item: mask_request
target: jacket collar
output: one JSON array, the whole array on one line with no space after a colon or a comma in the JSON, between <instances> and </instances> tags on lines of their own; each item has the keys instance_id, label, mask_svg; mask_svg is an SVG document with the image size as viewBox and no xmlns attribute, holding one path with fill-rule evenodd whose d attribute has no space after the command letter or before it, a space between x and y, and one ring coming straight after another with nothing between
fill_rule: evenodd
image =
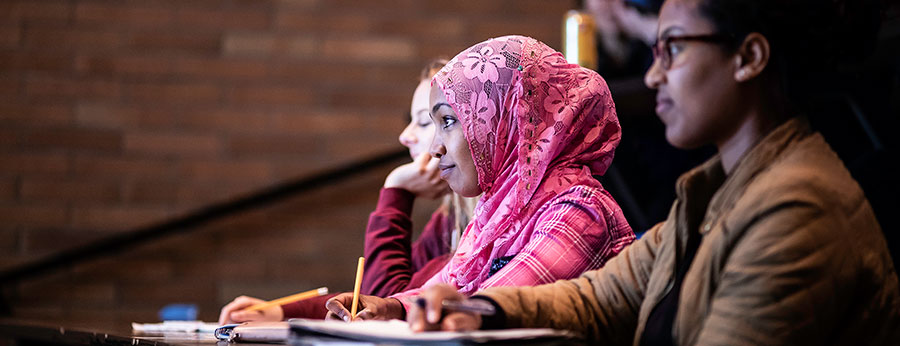
<instances>
[{"instance_id":1,"label":"jacket collar","mask_svg":"<svg viewBox=\"0 0 900 346\"><path fill-rule=\"evenodd\" d=\"M687 219L678 226L684 226L683 230L698 230L703 234L708 232L710 228L699 225L704 220L714 220L719 211L729 209L742 194L744 190L751 180L761 172L768 168L773 160L793 142L809 133L810 129L807 119L801 116L792 118L784 122L761 139L739 159L732 172L726 176L721 161L720 154L716 155L706 162L681 176L678 180L676 186L677 199L682 202Z\"/></svg>"}]
</instances>

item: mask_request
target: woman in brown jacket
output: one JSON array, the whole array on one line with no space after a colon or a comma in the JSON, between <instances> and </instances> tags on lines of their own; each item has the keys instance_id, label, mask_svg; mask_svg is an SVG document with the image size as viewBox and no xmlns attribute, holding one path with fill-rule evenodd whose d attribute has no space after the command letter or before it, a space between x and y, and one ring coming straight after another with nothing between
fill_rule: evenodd
<instances>
[{"instance_id":1,"label":"woman in brown jacket","mask_svg":"<svg viewBox=\"0 0 900 346\"><path fill-rule=\"evenodd\" d=\"M536 287L492 288L472 297L493 303L500 313L487 317L455 311L441 317L440 303L442 299L465 299L446 287L436 286L423 293L425 309L412 309L408 317L413 330L542 327L575 330L593 342L613 345L776 344L900 344L900 301L897 275L877 220L859 186L820 134L811 130L803 113L804 98L817 89L809 82L819 80L834 63L842 36L836 30L850 27L839 21L869 0L667 0L660 13L659 40L654 47L655 62L645 77L646 85L658 90L656 111L666 127L666 139L677 147L690 148L711 144L718 148L718 155L682 176L676 184L677 198L668 217L600 270L586 272L579 278Z\"/></svg>"}]
</instances>

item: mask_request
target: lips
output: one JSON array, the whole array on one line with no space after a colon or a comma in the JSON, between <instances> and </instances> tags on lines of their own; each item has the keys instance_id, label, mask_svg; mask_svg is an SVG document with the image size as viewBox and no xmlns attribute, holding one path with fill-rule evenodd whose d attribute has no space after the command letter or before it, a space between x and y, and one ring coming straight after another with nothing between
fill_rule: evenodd
<instances>
[{"instance_id":1,"label":"lips","mask_svg":"<svg viewBox=\"0 0 900 346\"><path fill-rule=\"evenodd\" d=\"M446 178L450 173L452 169L456 167L456 165L454 164L444 165L446 164L439 164L438 167L440 170L440 174L442 179L446 179Z\"/></svg>"},{"instance_id":2,"label":"lips","mask_svg":"<svg viewBox=\"0 0 900 346\"><path fill-rule=\"evenodd\" d=\"M657 103L655 110L657 114L661 116L669 111L674 105L673 100L667 96L658 93L656 101Z\"/></svg>"}]
</instances>

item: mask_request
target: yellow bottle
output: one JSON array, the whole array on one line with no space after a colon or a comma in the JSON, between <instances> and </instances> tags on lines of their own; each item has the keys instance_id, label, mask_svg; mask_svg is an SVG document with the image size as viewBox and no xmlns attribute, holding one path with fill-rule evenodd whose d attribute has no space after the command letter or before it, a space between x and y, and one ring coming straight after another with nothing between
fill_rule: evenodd
<instances>
[{"instance_id":1,"label":"yellow bottle","mask_svg":"<svg viewBox=\"0 0 900 346\"><path fill-rule=\"evenodd\" d=\"M585 12L576 10L571 10L566 13L563 23L563 53L568 62L576 64L591 69L596 70L598 62L595 34L595 24L592 16Z\"/></svg>"}]
</instances>

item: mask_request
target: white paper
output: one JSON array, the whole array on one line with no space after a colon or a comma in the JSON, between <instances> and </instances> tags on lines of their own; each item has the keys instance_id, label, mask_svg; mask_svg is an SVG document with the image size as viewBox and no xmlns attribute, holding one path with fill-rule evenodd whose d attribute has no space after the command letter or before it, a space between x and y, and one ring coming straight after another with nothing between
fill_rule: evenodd
<instances>
[{"instance_id":1,"label":"white paper","mask_svg":"<svg viewBox=\"0 0 900 346\"><path fill-rule=\"evenodd\" d=\"M410 341L436 341L459 340L470 340L478 342L484 342L494 340L524 340L542 337L574 337L572 332L543 328L511 329L462 332L427 332L415 333L409 329L407 322L399 320L381 321L361 321L348 323L336 320L316 320L292 319L290 321L292 326L330 335L358 340L387 340Z\"/></svg>"},{"instance_id":2,"label":"white paper","mask_svg":"<svg viewBox=\"0 0 900 346\"><path fill-rule=\"evenodd\" d=\"M165 321L161 323L132 323L132 329L136 332L213 332L219 325L216 323L212 323L200 321Z\"/></svg>"}]
</instances>

